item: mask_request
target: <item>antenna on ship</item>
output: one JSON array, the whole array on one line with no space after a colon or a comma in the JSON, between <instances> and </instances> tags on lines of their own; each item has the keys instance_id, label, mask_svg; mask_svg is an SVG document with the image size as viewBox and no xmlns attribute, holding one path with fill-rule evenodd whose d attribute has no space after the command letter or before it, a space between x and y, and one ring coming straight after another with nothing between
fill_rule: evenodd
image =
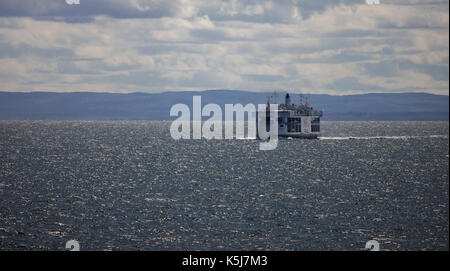
<instances>
[{"instance_id":1,"label":"antenna on ship","mask_svg":"<svg viewBox=\"0 0 450 271\"><path fill-rule=\"evenodd\" d=\"M269 110L270 110L270 101L272 97L273 96L269 95L267 97L267 104L266 109Z\"/></svg>"}]
</instances>

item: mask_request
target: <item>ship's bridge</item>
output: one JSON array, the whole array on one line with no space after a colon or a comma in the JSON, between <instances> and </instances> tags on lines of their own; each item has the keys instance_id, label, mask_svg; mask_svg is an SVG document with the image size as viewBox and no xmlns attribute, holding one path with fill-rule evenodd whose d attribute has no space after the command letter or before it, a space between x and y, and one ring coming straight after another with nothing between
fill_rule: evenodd
<instances>
[{"instance_id":1,"label":"ship's bridge","mask_svg":"<svg viewBox=\"0 0 450 271\"><path fill-rule=\"evenodd\" d=\"M320 110L316 110L308 105L308 101L303 105L301 101L298 105L292 103L289 94L286 94L286 99L284 104L280 104L277 111L278 119L278 135L284 137L316 138L320 135L320 119L324 113ZM270 104L268 101L266 112L258 112L266 115L266 127L269 127L269 112Z\"/></svg>"}]
</instances>

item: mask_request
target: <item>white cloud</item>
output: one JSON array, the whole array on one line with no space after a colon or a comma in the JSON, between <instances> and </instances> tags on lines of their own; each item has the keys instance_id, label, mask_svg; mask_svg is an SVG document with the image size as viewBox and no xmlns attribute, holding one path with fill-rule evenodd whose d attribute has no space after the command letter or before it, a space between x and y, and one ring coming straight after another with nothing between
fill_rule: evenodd
<instances>
[{"instance_id":1,"label":"white cloud","mask_svg":"<svg viewBox=\"0 0 450 271\"><path fill-rule=\"evenodd\" d=\"M364 1L257 1L181 0L176 2L135 0L122 4L115 2L121 8L109 6L101 8L96 6L98 12L78 12L77 16L92 16L91 22L71 23L67 20L55 20L52 16L64 16L68 11L54 4L47 9L42 7L33 13L46 14L47 17L29 17L31 11L10 9L0 20L0 75L3 91L51 90L56 91L107 91L118 92L180 90L201 90L206 88L260 90L301 88L306 92L327 93L343 93L388 91L421 91L448 94L448 38L448 3L417 1L382 1L382 5L366 5Z\"/></svg>"}]
</instances>

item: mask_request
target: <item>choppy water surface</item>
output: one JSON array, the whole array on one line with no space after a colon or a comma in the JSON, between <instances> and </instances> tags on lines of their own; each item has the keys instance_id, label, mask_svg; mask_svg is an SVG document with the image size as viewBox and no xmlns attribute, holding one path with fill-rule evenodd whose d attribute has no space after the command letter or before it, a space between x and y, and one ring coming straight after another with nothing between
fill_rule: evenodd
<instances>
[{"instance_id":1,"label":"choppy water surface","mask_svg":"<svg viewBox=\"0 0 450 271\"><path fill-rule=\"evenodd\" d=\"M169 122L64 122L39 121L0 121L0 250L64 250L65 242L73 238L80 242L82 250L202 250L206 249L257 250L361 250L369 239L377 239L385 250L448 250L449 232L448 122L323 122L322 127L323 137L319 140L281 140L275 151L258 151L259 142L255 140L173 140L169 133Z\"/></svg>"}]
</instances>

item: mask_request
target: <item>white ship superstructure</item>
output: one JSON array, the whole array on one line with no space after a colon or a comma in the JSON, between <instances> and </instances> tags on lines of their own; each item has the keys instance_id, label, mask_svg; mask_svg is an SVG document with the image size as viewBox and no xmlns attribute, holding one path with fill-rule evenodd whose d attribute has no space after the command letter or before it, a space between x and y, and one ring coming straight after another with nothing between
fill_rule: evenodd
<instances>
[{"instance_id":1,"label":"white ship superstructure","mask_svg":"<svg viewBox=\"0 0 450 271\"><path fill-rule=\"evenodd\" d=\"M278 136L281 137L304 138L316 138L320 136L320 119L323 115L322 110L317 110L310 106L307 98L304 104L302 95L299 105L292 103L288 92L285 97L285 104L278 104ZM266 112L258 112L258 114L262 114L266 113L266 126L268 130L270 122L268 111L270 108L270 103L268 103Z\"/></svg>"}]
</instances>

